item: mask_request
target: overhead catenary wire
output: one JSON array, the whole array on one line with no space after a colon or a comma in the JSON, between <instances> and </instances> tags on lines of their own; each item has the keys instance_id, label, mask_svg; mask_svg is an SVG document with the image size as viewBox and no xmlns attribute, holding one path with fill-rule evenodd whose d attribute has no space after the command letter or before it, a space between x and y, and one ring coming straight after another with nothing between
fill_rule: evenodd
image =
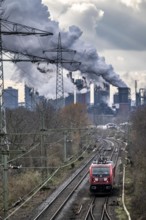
<instances>
[{"instance_id":1,"label":"overhead catenary wire","mask_svg":"<svg viewBox=\"0 0 146 220\"><path fill-rule=\"evenodd\" d=\"M27 166L24 167L23 165L22 169L25 168L26 169L30 169L28 168L33 169L38 169L36 168L41 169L46 169L50 168L50 169L54 168L54 169L58 167L53 167L49 166L45 167L41 166L42 167L35 167L37 166L33 167L25 167ZM39 157L31 157L33 160L33 158L38 159L45 158L43 159L47 158L45 156L41 156ZM57 154L58 152L54 153L50 155L53 156ZM84 154L86 151L86 149L85 149L82 154ZM79 160L78 159L78 154L77 156L76 154L77 158L75 161ZM22 158L24 159L28 158L26 157ZM68 164L65 165L66 166L68 166ZM64 165L61 166L62 167L64 167ZM86 135L81 136L83 137ZM49 144L52 145L52 144L53 143ZM57 143L60 141L56 142Z\"/></svg>"},{"instance_id":2,"label":"overhead catenary wire","mask_svg":"<svg viewBox=\"0 0 146 220\"><path fill-rule=\"evenodd\" d=\"M60 166L53 174L42 183L43 184L36 189L35 187L36 191L34 192L33 193L30 197L29 197L19 206L13 211L12 210L12 214L11 212L6 218L3 219L6 220L10 218L10 217L16 213L16 211L17 211L24 205L35 195L36 195L37 192L38 194L38 190L39 192L41 188L46 185L49 180L57 173L60 168Z\"/></svg>"},{"instance_id":3,"label":"overhead catenary wire","mask_svg":"<svg viewBox=\"0 0 146 220\"><path fill-rule=\"evenodd\" d=\"M29 195L31 195L27 198L26 199L26 200L14 210L5 218L3 219L6 220L7 220L13 215L23 206L34 196L39 192L41 188L47 184L49 180L51 180L60 169L68 166L72 164L72 162L74 162L78 161L79 157L83 155L85 152L85 150L82 154L73 161L68 163L68 164L63 165L57 168L50 177L46 178L45 181L40 184L38 184L40 185L36 187L30 192L24 196L23 195L22 201Z\"/></svg>"},{"instance_id":4,"label":"overhead catenary wire","mask_svg":"<svg viewBox=\"0 0 146 220\"><path fill-rule=\"evenodd\" d=\"M23 166L19 169L56 169L58 167L53 167L49 166L45 167L40 167L34 166L36 167L29 167Z\"/></svg>"},{"instance_id":5,"label":"overhead catenary wire","mask_svg":"<svg viewBox=\"0 0 146 220\"><path fill-rule=\"evenodd\" d=\"M67 164L56 167L50 167L48 168L53 168L59 171L58 169L64 168L71 165L73 163L77 162L80 156L81 156L87 151L85 150L84 150L81 155L76 157L73 161L69 161ZM27 194L22 197L24 198L28 196L28 195L32 194L33 191L37 188L38 188L38 186L33 189ZM52 177L55 175L51 176ZM46 168L45 166L44 168ZM28 168L28 167L27 166L27 168ZM35 166L35 168L36 168L36 167ZM54 172L55 172L55 171L54 170ZM42 183L41 182L41 184L42 184ZM40 187L40 184L39 185Z\"/></svg>"},{"instance_id":6,"label":"overhead catenary wire","mask_svg":"<svg viewBox=\"0 0 146 220\"><path fill-rule=\"evenodd\" d=\"M41 145L39 143L37 144L31 148L26 152L13 159L9 160L8 163L10 163L21 158L22 158L33 150L37 148L37 147ZM60 142L61 140L62 142L63 138L59 139L58 141L51 143L50 143L48 147ZM1 163L0 166L3 166L3 163ZM39 159L41 157L40 155ZM33 158L33 157L32 156L32 158ZM25 158L24 157L24 159L25 159Z\"/></svg>"},{"instance_id":7,"label":"overhead catenary wire","mask_svg":"<svg viewBox=\"0 0 146 220\"><path fill-rule=\"evenodd\" d=\"M51 181L51 177L52 179L54 175L55 176L56 173L62 168L66 167L70 165L74 162L78 161L79 157L83 155L86 151L87 150L84 150L81 155L76 158L75 160L64 165L60 166L57 168L56 169L50 177L46 178L43 182L33 189L30 191L32 192L30 192L21 198L23 200L20 200L24 202L22 203L5 218L3 219L6 220L7 220L13 215L23 206L31 199L32 199L32 197L36 195L41 188L47 184L50 179ZM30 196L27 198L25 197Z\"/></svg>"},{"instance_id":8,"label":"overhead catenary wire","mask_svg":"<svg viewBox=\"0 0 146 220\"><path fill-rule=\"evenodd\" d=\"M4 163L4 173L3 177L4 181L4 190L3 188L4 194L4 216L8 215L7 214L8 202L8 188L7 169L7 165L8 161L7 160L8 156L9 146L7 138L7 132L6 127L7 129L6 122L6 121L3 102L3 97L4 83L3 64L4 59L3 58L2 50L4 49L2 43L2 33L5 34L13 35L14 34L19 34L18 25L20 28L20 25L17 24L12 22L9 22L10 25L11 23L14 29L8 32L6 31L2 31L2 20L4 13L4 9L1 7L4 0L1 0L0 3L1 11L0 28L1 32L0 36L1 58L1 72L0 76L1 82L1 119L1 142L2 148L5 144L7 148L4 153L3 151ZM28 31L30 36L31 33L30 32L30 28L31 28L31 32L33 32L35 34L39 34L37 33L41 31L38 29L37 28L37 32L34 31L36 31L35 28L27 27L29 26L21 25L21 27L25 28L26 30L24 33L21 29L21 34L26 35L27 35ZM43 35L40 36L44 36L52 34L53 33L48 33L45 31L43 31ZM5 20L4 24L7 24L8 22L9 21ZM9 29L8 27L7 30ZM2 134L4 133L5 135ZM14 62L14 59L13 60Z\"/></svg>"}]
</instances>

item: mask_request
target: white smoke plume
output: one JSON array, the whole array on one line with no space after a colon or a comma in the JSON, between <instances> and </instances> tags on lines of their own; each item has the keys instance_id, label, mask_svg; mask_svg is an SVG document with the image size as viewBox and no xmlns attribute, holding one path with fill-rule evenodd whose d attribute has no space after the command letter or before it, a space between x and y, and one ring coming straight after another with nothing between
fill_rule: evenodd
<instances>
[{"instance_id":1,"label":"white smoke plume","mask_svg":"<svg viewBox=\"0 0 146 220\"><path fill-rule=\"evenodd\" d=\"M72 52L67 52L63 53L63 58L71 61L76 60L82 63L80 65L76 64L64 64L63 67L68 70L73 71L78 70L82 75L86 75L88 82L91 79L100 80L100 76L102 76L104 80L116 87L127 87L125 83L122 81L117 73L115 73L112 66L107 64L106 63L104 58L99 56L95 48L90 45L86 43L81 39L82 31L78 27L73 25L68 27L68 31L60 30L59 23L51 19L51 15L47 6L43 5L42 0L5 0L3 6L3 12L4 10L3 18L13 22L26 25L53 33L53 36L42 37L30 36L3 36L3 45L12 50L26 52L38 56L47 56L48 58L56 60L57 58L57 52L55 52L55 48L57 48L58 41L58 37L59 31L61 34L62 47L68 49L76 50L76 54L74 56ZM53 96L53 90L55 96L56 76L56 67L50 64L46 64L42 71L39 71L39 67L31 63L16 63L17 70L14 78L21 81L27 82L28 85L33 87L37 90L43 95L49 98L49 93L51 99ZM65 78L64 86L64 90L65 94L73 91L73 85L71 86L70 78ZM54 52L48 52L44 54L42 50L49 50L54 48Z\"/></svg>"}]
</instances>

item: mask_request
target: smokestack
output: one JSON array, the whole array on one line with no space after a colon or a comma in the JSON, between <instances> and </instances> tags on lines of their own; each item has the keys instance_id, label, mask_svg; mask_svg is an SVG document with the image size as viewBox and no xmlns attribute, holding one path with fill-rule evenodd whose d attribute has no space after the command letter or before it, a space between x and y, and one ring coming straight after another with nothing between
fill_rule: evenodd
<instances>
[{"instance_id":1,"label":"smokestack","mask_svg":"<svg viewBox=\"0 0 146 220\"><path fill-rule=\"evenodd\" d=\"M91 83L90 86L90 105L94 105L94 83Z\"/></svg>"},{"instance_id":2,"label":"smokestack","mask_svg":"<svg viewBox=\"0 0 146 220\"><path fill-rule=\"evenodd\" d=\"M96 80L97 78L101 82L99 77L102 77L104 80L117 87L126 87L126 85L120 78L118 74L114 72L113 66L106 64L104 57L100 57L97 52L97 49L82 40L82 32L78 26L72 25L69 26L68 31L60 28L58 21L52 20L51 15L47 7L43 4L41 0L31 0L31 5L29 0L12 0L14 1L7 0L3 6L5 13L4 19L10 18L14 22L19 23L44 30L46 30L53 33L53 35L48 41L48 36L45 36L42 38L30 36L25 37L21 37L21 41L16 40L19 37L14 35L10 37L6 35L3 36L3 44L7 46L7 51L11 50L16 51L23 52L27 51L27 53L37 56L47 58L51 60L56 60L56 53L52 52L54 48L57 48L58 42L58 34L60 31L62 38L62 48L70 49L76 51L74 58L74 60L81 62L81 65L77 64L73 64L63 63L63 68L70 72L74 71L78 71L81 75L85 75L87 81L92 78ZM42 95L48 98L54 98L55 94L56 78L54 73L56 69L52 63L51 69L53 69L53 72L48 74L44 74L45 70L43 68L43 73L38 69L31 63L27 63L21 62L15 64L15 66L17 73L14 78L17 76L17 83L20 79L20 82L25 81L29 85L34 88ZM63 60L73 60L73 56L71 52L67 53L63 53ZM66 93L70 92L71 87L64 83L65 88L63 89ZM44 49L52 49L52 51L46 54L42 53ZM7 30L3 25L2 30L5 31ZM42 51L39 49L41 44ZM46 71L47 73L47 64L43 64L46 65Z\"/></svg>"},{"instance_id":3,"label":"smokestack","mask_svg":"<svg viewBox=\"0 0 146 220\"><path fill-rule=\"evenodd\" d=\"M76 85L74 85L74 104L76 104L76 97L77 95L76 92L77 94L76 89Z\"/></svg>"}]
</instances>

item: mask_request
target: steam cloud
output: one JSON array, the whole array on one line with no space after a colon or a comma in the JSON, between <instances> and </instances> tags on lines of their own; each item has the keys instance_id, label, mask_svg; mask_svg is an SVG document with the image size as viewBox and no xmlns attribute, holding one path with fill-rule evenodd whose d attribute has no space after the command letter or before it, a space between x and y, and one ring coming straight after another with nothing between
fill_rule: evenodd
<instances>
[{"instance_id":1,"label":"steam cloud","mask_svg":"<svg viewBox=\"0 0 146 220\"><path fill-rule=\"evenodd\" d=\"M4 4L2 5L4 13L3 18L7 19L14 22L26 25L48 31L53 33L53 36L44 37L28 36L3 36L3 45L12 50L25 52L26 51L30 54L41 56L46 56L51 59L56 59L57 55L56 51L52 52L42 53L43 50L57 48L58 40L58 33L61 32L62 47L74 50L77 50L75 55L71 52L63 53L63 58L70 60L76 60L82 63L80 65L68 64L64 64L63 67L68 71L74 71L74 69L80 71L81 74L86 75L87 80L90 81L90 79L99 80L102 76L104 80L116 87L127 87L127 85L122 81L117 73L115 73L112 66L107 64L106 63L104 58L99 56L95 48L88 44L82 41L81 36L82 36L82 32L78 27L73 25L69 27L68 31L61 30L59 27L59 23L51 19L50 11L49 13L47 6L44 5L41 0L5 0ZM14 67L16 68L15 73L13 79L20 81L25 81L28 86L32 86L39 91L41 95L44 95L49 98L55 98L56 74L56 68L51 64L41 64L43 67L43 71L39 71L40 67L34 66L34 64L28 63L19 63ZM64 87L64 93L73 92L73 86L71 82L68 78L65 78Z\"/></svg>"}]
</instances>

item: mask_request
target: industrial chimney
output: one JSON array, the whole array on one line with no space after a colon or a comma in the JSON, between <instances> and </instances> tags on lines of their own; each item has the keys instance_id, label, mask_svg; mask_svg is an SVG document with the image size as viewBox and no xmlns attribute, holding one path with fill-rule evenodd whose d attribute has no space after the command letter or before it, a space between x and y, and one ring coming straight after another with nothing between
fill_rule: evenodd
<instances>
[{"instance_id":1,"label":"industrial chimney","mask_svg":"<svg viewBox=\"0 0 146 220\"><path fill-rule=\"evenodd\" d=\"M94 105L94 83L90 83L90 105Z\"/></svg>"},{"instance_id":2,"label":"industrial chimney","mask_svg":"<svg viewBox=\"0 0 146 220\"><path fill-rule=\"evenodd\" d=\"M76 104L77 100L77 89L75 84L74 86L74 104Z\"/></svg>"}]
</instances>

